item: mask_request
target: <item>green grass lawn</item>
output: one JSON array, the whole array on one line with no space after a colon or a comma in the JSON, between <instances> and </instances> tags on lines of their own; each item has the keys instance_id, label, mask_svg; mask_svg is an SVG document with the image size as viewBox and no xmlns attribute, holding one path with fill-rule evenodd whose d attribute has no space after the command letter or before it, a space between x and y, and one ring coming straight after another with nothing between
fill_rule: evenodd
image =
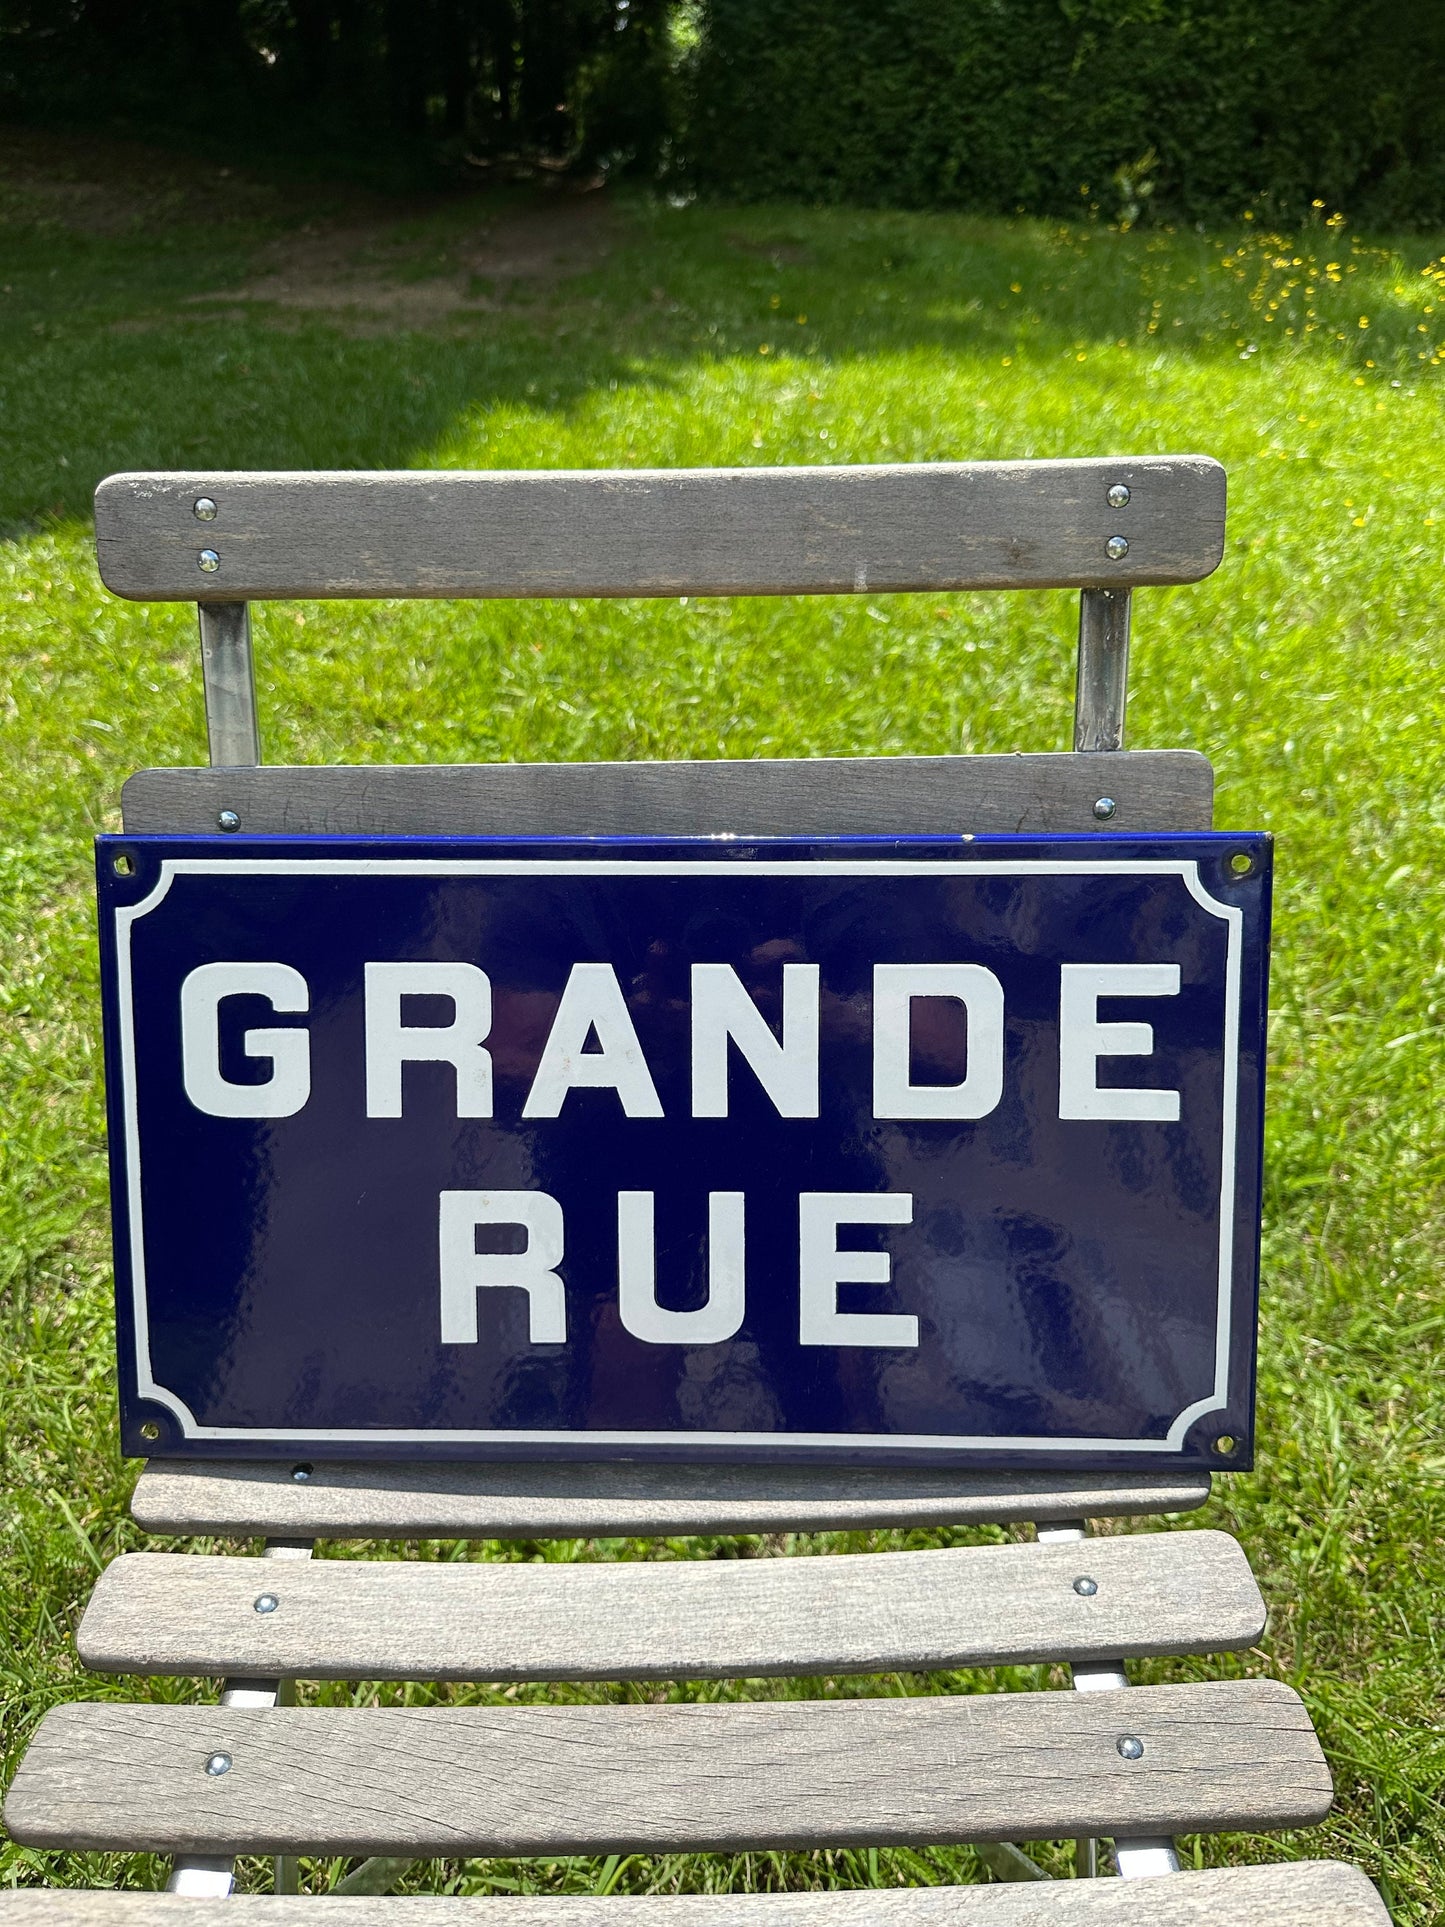
<instances>
[{"instance_id":1,"label":"green grass lawn","mask_svg":"<svg viewBox=\"0 0 1445 1927\"><path fill-rule=\"evenodd\" d=\"M578 274L494 278L466 265L492 201L404 207L289 191L130 154L15 144L0 209L0 1212L6 1484L0 1644L9 1764L49 1703L138 1690L80 1674L71 1635L98 1567L142 1538L125 1516L132 1470L117 1459L89 838L117 824L120 780L136 766L205 760L193 611L121 604L100 589L90 549L89 492L106 471L142 466L567 466L832 462L1204 451L1228 465L1233 499L1226 562L1207 584L1138 597L1131 742L1204 750L1219 772L1219 823L1279 836L1258 1472L1220 1480L1205 1519L1241 1536L1273 1609L1264 1644L1234 1661L1159 1662L1151 1679L1267 1670L1299 1687L1317 1723L1339 1787L1332 1821L1307 1836L1184 1842L1201 1864L1290 1854L1358 1859L1410 1923L1431 1919L1445 1842L1441 1681L1445 1500L1441 1039L1445 711L1440 582L1445 550L1445 236L1377 244L1324 221L1288 238L1249 221L1218 235L890 214L621 203L595 217L601 241ZM1069 742L1074 598L1045 595L601 604L266 606L256 620L266 757L279 761L680 757L1063 748ZM904 1882L982 1877L970 1852L442 1864L409 1884L463 1893ZM417 301L381 311L224 298L305 226ZM0 1880L157 1884L158 1863L2 1848ZM479 1549L482 1558L752 1556L775 1545L728 1542ZM806 1692L972 1691L995 1682L964 1676L833 1683ZM464 297L427 308L426 289L461 274ZM209 1696L211 1682L158 1682L158 1697ZM1055 1873L1071 1864L1064 1844L1030 1850Z\"/></svg>"}]
</instances>

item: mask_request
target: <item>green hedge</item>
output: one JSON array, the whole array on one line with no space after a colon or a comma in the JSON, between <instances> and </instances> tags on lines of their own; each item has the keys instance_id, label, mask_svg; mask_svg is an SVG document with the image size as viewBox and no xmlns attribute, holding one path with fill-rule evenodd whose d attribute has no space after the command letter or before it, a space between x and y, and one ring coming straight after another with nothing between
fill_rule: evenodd
<instances>
[{"instance_id":1,"label":"green hedge","mask_svg":"<svg viewBox=\"0 0 1445 1927\"><path fill-rule=\"evenodd\" d=\"M1363 220L1420 225L1445 220L1445 6L1438 0L888 0L704 0L687 143L700 185L732 196L1058 213L1093 207L1111 218L1138 196L1131 185L1143 177L1155 208L1188 219L1232 214L1254 203L1293 217L1318 199Z\"/></svg>"}]
</instances>

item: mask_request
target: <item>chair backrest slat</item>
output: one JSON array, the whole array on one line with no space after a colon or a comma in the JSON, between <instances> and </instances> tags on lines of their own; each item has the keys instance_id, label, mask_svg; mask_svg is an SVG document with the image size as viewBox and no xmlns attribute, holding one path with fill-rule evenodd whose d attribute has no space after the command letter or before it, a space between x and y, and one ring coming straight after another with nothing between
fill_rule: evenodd
<instances>
[{"instance_id":1,"label":"chair backrest slat","mask_svg":"<svg viewBox=\"0 0 1445 1927\"><path fill-rule=\"evenodd\" d=\"M250 1461L232 1460L151 1460L134 1489L131 1513L152 1533L332 1539L501 1539L631 1537L920 1528L1157 1514L1197 1509L1211 1494L1209 1473L1155 1475L989 1472L968 1468L598 1463L594 1462L404 1463Z\"/></svg>"},{"instance_id":2,"label":"chair backrest slat","mask_svg":"<svg viewBox=\"0 0 1445 1927\"><path fill-rule=\"evenodd\" d=\"M412 765L160 769L138 772L123 786L123 817L127 832L214 833L220 811L229 809L248 833L583 835L760 835L1052 833L1106 829L1131 833L1209 829L1212 817L1212 771L1205 757L1190 751L1137 751L1101 757L1057 754L598 764ZM1103 796L1115 807L1102 819L1095 808Z\"/></svg>"},{"instance_id":3,"label":"chair backrest slat","mask_svg":"<svg viewBox=\"0 0 1445 1927\"><path fill-rule=\"evenodd\" d=\"M1070 461L948 463L844 467L604 471L166 473L113 475L96 492L96 538L102 578L114 592L135 599L240 601L266 598L754 595L1185 583L1209 574L1223 555L1225 471L1208 457L1170 456Z\"/></svg>"}]
</instances>

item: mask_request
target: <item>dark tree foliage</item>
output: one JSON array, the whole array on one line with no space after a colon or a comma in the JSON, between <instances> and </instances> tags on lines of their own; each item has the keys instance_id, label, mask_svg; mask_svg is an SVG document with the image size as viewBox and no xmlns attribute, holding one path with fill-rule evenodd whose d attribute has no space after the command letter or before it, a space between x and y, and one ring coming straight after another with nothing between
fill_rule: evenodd
<instances>
[{"instance_id":1,"label":"dark tree foliage","mask_svg":"<svg viewBox=\"0 0 1445 1927\"><path fill-rule=\"evenodd\" d=\"M673 0L0 0L0 112L13 116L174 133L331 156L343 166L404 156L456 161L507 156L612 163L654 172L665 157L673 106L669 89Z\"/></svg>"},{"instance_id":2,"label":"dark tree foliage","mask_svg":"<svg viewBox=\"0 0 1445 1927\"><path fill-rule=\"evenodd\" d=\"M0 0L0 114L165 134L235 150L309 153L323 167L380 174L480 160L686 173L704 189L736 196L981 209L1219 218L1256 202L1290 219L1319 201L1368 222L1427 225L1445 220L1445 0Z\"/></svg>"},{"instance_id":3,"label":"dark tree foliage","mask_svg":"<svg viewBox=\"0 0 1445 1927\"><path fill-rule=\"evenodd\" d=\"M702 46L695 69L689 147L696 178L710 189L740 196L1038 212L1118 211L1143 203L1170 214L1209 219L1259 201L1292 218L1318 199L1367 221L1428 224L1445 220L1445 5L1439 0L706 0Z\"/></svg>"}]
</instances>

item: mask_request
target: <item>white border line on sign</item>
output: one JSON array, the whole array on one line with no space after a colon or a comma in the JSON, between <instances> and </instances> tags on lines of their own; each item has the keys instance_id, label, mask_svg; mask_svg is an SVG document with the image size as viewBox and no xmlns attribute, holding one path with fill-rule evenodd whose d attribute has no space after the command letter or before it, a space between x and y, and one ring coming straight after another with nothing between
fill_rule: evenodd
<instances>
[{"instance_id":1,"label":"white border line on sign","mask_svg":"<svg viewBox=\"0 0 1445 1927\"><path fill-rule=\"evenodd\" d=\"M173 1412L186 1439L273 1442L527 1445L684 1446L691 1441L715 1447L958 1449L1149 1452L1182 1451L1187 1433L1200 1416L1226 1407L1231 1325L1243 910L1211 896L1199 876L1198 862L1163 860L944 860L938 861L858 860L652 861L641 859L504 859L164 858L156 887L140 903L115 910L121 1070L130 1256L138 1393ZM1222 1160L1214 1389L1176 1416L1162 1440L980 1435L674 1431L670 1432L217 1427L202 1425L179 1397L156 1381L151 1370L145 1276L130 943L132 926L161 903L179 875L509 876L629 875L802 876L915 876L934 875L1177 876L1204 910L1227 923Z\"/></svg>"}]
</instances>

